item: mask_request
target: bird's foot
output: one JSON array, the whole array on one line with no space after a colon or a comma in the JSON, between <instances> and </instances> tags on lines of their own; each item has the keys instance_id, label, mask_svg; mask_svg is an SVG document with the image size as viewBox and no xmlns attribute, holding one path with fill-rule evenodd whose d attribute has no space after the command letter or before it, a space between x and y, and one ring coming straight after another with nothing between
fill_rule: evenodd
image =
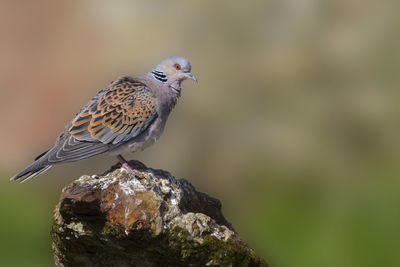
<instances>
[{"instance_id":1,"label":"bird's foot","mask_svg":"<svg viewBox=\"0 0 400 267\"><path fill-rule=\"evenodd\" d=\"M129 162L124 158L120 155L117 156L117 157L121 165L121 167L125 167L124 168L131 171L135 169L145 169L148 167L142 163L138 161L134 160L129 161Z\"/></svg>"},{"instance_id":2,"label":"bird's foot","mask_svg":"<svg viewBox=\"0 0 400 267\"><path fill-rule=\"evenodd\" d=\"M124 168L129 170L132 171L132 167L131 167L126 159L120 155L117 155L117 157L119 161L120 162L122 167L124 167Z\"/></svg>"},{"instance_id":3,"label":"bird's foot","mask_svg":"<svg viewBox=\"0 0 400 267\"><path fill-rule=\"evenodd\" d=\"M124 162L123 164L122 162L122 167L123 167L128 170L132 171L133 169L129 164L128 162Z\"/></svg>"}]
</instances>

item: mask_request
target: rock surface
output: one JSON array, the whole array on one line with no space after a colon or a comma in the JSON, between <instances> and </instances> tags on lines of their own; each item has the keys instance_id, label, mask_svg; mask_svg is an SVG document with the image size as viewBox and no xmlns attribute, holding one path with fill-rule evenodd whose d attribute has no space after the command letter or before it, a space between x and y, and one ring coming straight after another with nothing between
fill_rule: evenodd
<instances>
[{"instance_id":1,"label":"rock surface","mask_svg":"<svg viewBox=\"0 0 400 267\"><path fill-rule=\"evenodd\" d=\"M268 266L238 235L222 214L220 201L198 191L185 179L176 179L167 172L147 168L141 162L133 161L129 165L138 167L133 170L115 167L101 176L83 176L63 189L62 196L55 210L52 233L54 256L56 266Z\"/></svg>"}]
</instances>

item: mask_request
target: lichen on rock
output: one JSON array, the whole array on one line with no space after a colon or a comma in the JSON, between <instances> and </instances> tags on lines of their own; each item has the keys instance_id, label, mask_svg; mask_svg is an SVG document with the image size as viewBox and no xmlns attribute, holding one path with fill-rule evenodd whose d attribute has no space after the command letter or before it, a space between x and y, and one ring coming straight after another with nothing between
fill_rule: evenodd
<instances>
[{"instance_id":1,"label":"lichen on rock","mask_svg":"<svg viewBox=\"0 0 400 267\"><path fill-rule=\"evenodd\" d=\"M187 180L175 178L166 171L150 169L139 162L133 161L129 163L139 167L133 170L115 167L105 174L98 176L83 176L63 189L62 196L55 210L52 232L53 247L56 266L268 266L238 235L222 214L220 201L196 190Z\"/></svg>"}]
</instances>

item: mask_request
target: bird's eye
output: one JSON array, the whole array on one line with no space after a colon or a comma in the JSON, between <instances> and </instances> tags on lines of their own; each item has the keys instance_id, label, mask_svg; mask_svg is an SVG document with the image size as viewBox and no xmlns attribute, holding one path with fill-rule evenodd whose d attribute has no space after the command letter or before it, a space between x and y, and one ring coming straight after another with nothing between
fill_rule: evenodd
<instances>
[{"instance_id":1,"label":"bird's eye","mask_svg":"<svg viewBox=\"0 0 400 267\"><path fill-rule=\"evenodd\" d=\"M178 64L174 64L174 68L177 70L181 70L181 66Z\"/></svg>"}]
</instances>

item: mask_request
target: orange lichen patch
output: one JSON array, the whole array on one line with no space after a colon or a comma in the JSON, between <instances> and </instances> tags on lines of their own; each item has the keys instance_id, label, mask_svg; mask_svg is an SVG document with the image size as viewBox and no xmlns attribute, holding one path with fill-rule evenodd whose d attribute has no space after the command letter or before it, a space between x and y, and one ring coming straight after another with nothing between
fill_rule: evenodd
<instances>
[{"instance_id":1,"label":"orange lichen patch","mask_svg":"<svg viewBox=\"0 0 400 267\"><path fill-rule=\"evenodd\" d=\"M154 192L150 191L139 192L131 191L135 193L128 193L117 183L109 187L105 196L104 210L108 210L107 217L108 215L108 221L113 225L119 225L121 230L123 230L125 234L135 231L154 228L155 219L159 216L159 212L161 200Z\"/></svg>"},{"instance_id":2,"label":"orange lichen patch","mask_svg":"<svg viewBox=\"0 0 400 267\"><path fill-rule=\"evenodd\" d=\"M192 227L192 231L194 236L198 236L200 233L200 229L197 223L195 222L193 222Z\"/></svg>"}]
</instances>

